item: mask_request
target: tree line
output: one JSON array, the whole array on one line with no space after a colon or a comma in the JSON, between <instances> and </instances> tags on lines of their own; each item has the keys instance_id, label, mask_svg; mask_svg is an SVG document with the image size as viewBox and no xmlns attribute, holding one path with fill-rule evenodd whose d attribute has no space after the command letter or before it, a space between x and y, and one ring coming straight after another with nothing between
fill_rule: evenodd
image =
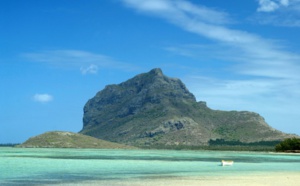
<instances>
[{"instance_id":1,"label":"tree line","mask_svg":"<svg viewBox=\"0 0 300 186\"><path fill-rule=\"evenodd\" d=\"M19 143L2 143L1 145L0 143L0 147L13 147L17 145L19 145Z\"/></svg>"},{"instance_id":2,"label":"tree line","mask_svg":"<svg viewBox=\"0 0 300 186\"><path fill-rule=\"evenodd\" d=\"M223 139L221 139L211 140L213 139L209 140L209 145L212 146L271 146L273 147L282 141L277 140L271 141L266 141L252 142L248 143L242 142L238 140L231 141L227 141Z\"/></svg>"},{"instance_id":3,"label":"tree line","mask_svg":"<svg viewBox=\"0 0 300 186\"><path fill-rule=\"evenodd\" d=\"M278 152L284 152L288 151L295 152L300 152L300 139L298 138L289 138L287 139L286 139L275 146L275 150Z\"/></svg>"}]
</instances>

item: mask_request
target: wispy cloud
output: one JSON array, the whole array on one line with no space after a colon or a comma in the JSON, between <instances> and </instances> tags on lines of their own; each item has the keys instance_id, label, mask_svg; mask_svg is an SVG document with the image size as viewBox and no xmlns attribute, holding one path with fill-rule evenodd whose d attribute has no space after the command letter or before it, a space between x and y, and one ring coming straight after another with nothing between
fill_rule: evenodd
<instances>
[{"instance_id":1,"label":"wispy cloud","mask_svg":"<svg viewBox=\"0 0 300 186\"><path fill-rule=\"evenodd\" d=\"M186 17L195 19L195 21L200 21L208 23L220 24L224 24L231 23L232 19L224 12L216 11L208 8L204 6L195 6L191 3L187 1L179 0L142 0L144 1L138 0L120 0L127 6L133 8L141 12L164 17L177 24L179 20L185 21Z\"/></svg>"},{"instance_id":2,"label":"wispy cloud","mask_svg":"<svg viewBox=\"0 0 300 186\"><path fill-rule=\"evenodd\" d=\"M85 68L83 67L80 68L81 73L84 74L96 74L98 71L98 66L93 64L91 64L91 65Z\"/></svg>"},{"instance_id":3,"label":"wispy cloud","mask_svg":"<svg viewBox=\"0 0 300 186\"><path fill-rule=\"evenodd\" d=\"M36 94L33 96L33 100L37 102L44 103L45 103L49 102L53 100L53 96L49 94L45 94L47 93L43 94Z\"/></svg>"},{"instance_id":4,"label":"wispy cloud","mask_svg":"<svg viewBox=\"0 0 300 186\"><path fill-rule=\"evenodd\" d=\"M105 55L79 50L50 50L48 51L41 51L39 52L25 53L21 55L30 61L44 63L55 67L62 68L75 68L79 70L83 74L96 74L100 68L107 68L122 69L131 70L136 68L132 65L117 61L110 57Z\"/></svg>"},{"instance_id":5,"label":"wispy cloud","mask_svg":"<svg viewBox=\"0 0 300 186\"><path fill-rule=\"evenodd\" d=\"M300 92L299 81L269 79L261 78L242 80L244 79L224 79L215 77L201 76L188 76L184 78L184 80L189 88L199 100L207 101L209 107L214 109L229 110L246 110L256 112L262 115L266 120L270 124L277 129L291 133L295 133L292 129L296 127L299 117L298 106L300 102ZM286 129L290 128L290 130Z\"/></svg>"},{"instance_id":6,"label":"wispy cloud","mask_svg":"<svg viewBox=\"0 0 300 186\"><path fill-rule=\"evenodd\" d=\"M223 21L230 19L226 13L220 12L193 4L187 1L179 0L166 0L162 1L158 0L146 0L142 1L134 0L122 0L125 4L141 12L142 12L163 18L172 23L189 32L195 33L201 36L212 40L218 45L235 52L234 56L230 53L229 58L240 62L240 66L236 66L241 74L277 78L292 78L300 70L296 62L300 59L298 55L282 50L283 46L280 42L262 38L258 35L240 30L231 29L226 26L227 21ZM177 51L184 55L190 55L192 54L174 47L169 47L166 49L173 51ZM204 12L210 12L210 17L207 22ZM224 19L220 19L223 15Z\"/></svg>"}]
</instances>

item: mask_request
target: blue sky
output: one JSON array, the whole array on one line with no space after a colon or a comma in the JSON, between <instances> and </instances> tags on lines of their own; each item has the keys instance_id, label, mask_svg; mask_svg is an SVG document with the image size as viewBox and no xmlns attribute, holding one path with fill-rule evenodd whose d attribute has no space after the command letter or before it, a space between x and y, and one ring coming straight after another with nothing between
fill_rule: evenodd
<instances>
[{"instance_id":1,"label":"blue sky","mask_svg":"<svg viewBox=\"0 0 300 186\"><path fill-rule=\"evenodd\" d=\"M206 101L209 108L221 110L246 110L256 112L263 116L269 125L284 132L300 134L299 120L300 88L300 47L299 43L300 11L300 0L246 0L242 1L230 0L223 1L219 0L94 0L85 1L81 0L72 1L67 0L2 0L0 4L0 89L0 120L1 124L0 143L20 143L33 136L52 130L61 130L77 132L82 128L83 105L107 84L118 84L140 73L147 72L156 67L160 67L167 76L180 78L199 101Z\"/></svg>"}]
</instances>

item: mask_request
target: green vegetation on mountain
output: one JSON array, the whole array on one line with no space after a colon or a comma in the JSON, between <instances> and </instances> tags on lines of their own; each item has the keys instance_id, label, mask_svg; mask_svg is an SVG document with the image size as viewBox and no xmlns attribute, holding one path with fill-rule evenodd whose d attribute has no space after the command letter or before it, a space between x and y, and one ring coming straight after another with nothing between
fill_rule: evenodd
<instances>
[{"instance_id":1,"label":"green vegetation on mountain","mask_svg":"<svg viewBox=\"0 0 300 186\"><path fill-rule=\"evenodd\" d=\"M151 148L162 147L166 148L185 147L196 147L209 145L210 140L222 139L224 142L237 141L241 143L255 143L273 141L280 141L286 138L292 137L295 135L286 134L270 127L259 114L246 111L228 111L212 110L202 101L197 102L194 96L179 79L174 78L170 78L164 75L160 69L154 69L147 73L140 74L124 82L117 85L108 85L94 97L88 101L84 107L83 128L80 133L106 140L141 147L147 147Z\"/></svg>"},{"instance_id":2,"label":"green vegetation on mountain","mask_svg":"<svg viewBox=\"0 0 300 186\"><path fill-rule=\"evenodd\" d=\"M114 143L98 139L93 137L75 133L69 132L55 131L51 131L53 132L47 132L43 134L33 137L29 139L25 142L17 146L18 147L29 148L90 148L111 149L127 149L134 148L121 144Z\"/></svg>"},{"instance_id":3,"label":"green vegetation on mountain","mask_svg":"<svg viewBox=\"0 0 300 186\"><path fill-rule=\"evenodd\" d=\"M296 152L300 153L300 138L289 138L287 139L286 139L280 143L276 145L275 150L278 152Z\"/></svg>"}]
</instances>

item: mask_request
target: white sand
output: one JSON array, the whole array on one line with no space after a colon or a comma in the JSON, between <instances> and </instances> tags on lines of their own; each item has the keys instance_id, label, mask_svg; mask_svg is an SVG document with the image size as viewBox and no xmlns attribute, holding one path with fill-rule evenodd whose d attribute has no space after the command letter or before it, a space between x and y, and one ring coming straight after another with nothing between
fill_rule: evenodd
<instances>
[{"instance_id":1,"label":"white sand","mask_svg":"<svg viewBox=\"0 0 300 186\"><path fill-rule=\"evenodd\" d=\"M77 183L67 184L61 184L64 185L72 185L95 186L93 185L102 186L161 186L197 186L201 185L208 186L300 186L300 172L296 172L292 173L273 173L266 175L255 175L233 176L206 176L200 177L202 176L194 177L178 177L163 179L148 179L144 180L134 179L119 181L121 180L115 181L89 181Z\"/></svg>"}]
</instances>

